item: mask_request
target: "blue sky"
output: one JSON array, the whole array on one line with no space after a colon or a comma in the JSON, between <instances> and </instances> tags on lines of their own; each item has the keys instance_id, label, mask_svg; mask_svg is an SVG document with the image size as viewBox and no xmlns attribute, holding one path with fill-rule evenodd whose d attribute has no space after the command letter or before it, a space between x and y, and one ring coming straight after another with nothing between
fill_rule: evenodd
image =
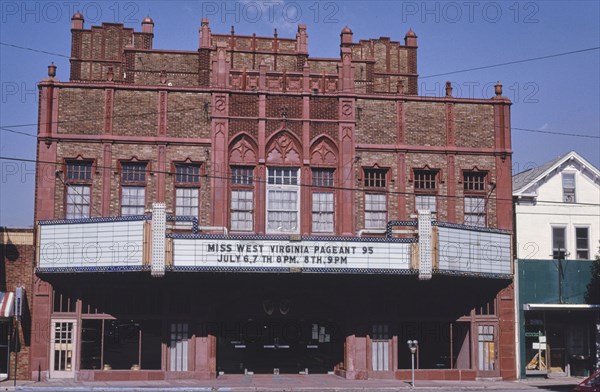
<instances>
[{"instance_id":1,"label":"blue sky","mask_svg":"<svg viewBox=\"0 0 600 392\"><path fill-rule=\"evenodd\" d=\"M354 40L386 36L401 42L410 27L418 34L418 52L419 90L421 95L443 95L444 82L449 79L455 86L454 95L468 98L492 97L494 83L499 80L504 86L504 94L513 101L512 114L513 171L517 172L543 163L571 150L577 151L596 166L600 167L600 44L600 1L287 1L213 1L195 2L173 1L4 1L0 2L0 43L0 81L1 85L0 156L35 159L35 138L9 131L16 131L35 135L37 121L37 82L47 76L47 65L53 62L58 66L57 78L68 81L70 45L70 17L76 9L84 14L86 28L105 22L118 22L141 31L141 20L149 14L155 21L154 48L194 50L198 48L200 19L208 16L213 33L228 33L233 24L237 34L271 35L276 27L280 37L294 37L299 22L308 25L310 57L337 57L339 53L339 33L346 24L354 31ZM27 227L33 225L34 185L34 163L0 160L0 226ZM545 59L464 72L456 71L581 50L596 49ZM526 130L594 136L590 138L534 132ZM42 53L7 45L12 45L54 53Z\"/></svg>"}]
</instances>

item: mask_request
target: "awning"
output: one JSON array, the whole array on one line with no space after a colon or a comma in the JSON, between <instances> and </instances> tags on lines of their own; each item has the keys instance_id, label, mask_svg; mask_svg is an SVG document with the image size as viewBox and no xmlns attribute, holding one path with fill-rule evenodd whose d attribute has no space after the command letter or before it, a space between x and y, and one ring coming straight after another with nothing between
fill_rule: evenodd
<instances>
[{"instance_id":1,"label":"awning","mask_svg":"<svg viewBox=\"0 0 600 392\"><path fill-rule=\"evenodd\" d=\"M14 292L0 292L0 318L8 318L13 316L14 312Z\"/></svg>"},{"instance_id":2,"label":"awning","mask_svg":"<svg viewBox=\"0 0 600 392\"><path fill-rule=\"evenodd\" d=\"M524 304L522 309L526 311L529 310L587 310L600 309L600 304Z\"/></svg>"}]
</instances>

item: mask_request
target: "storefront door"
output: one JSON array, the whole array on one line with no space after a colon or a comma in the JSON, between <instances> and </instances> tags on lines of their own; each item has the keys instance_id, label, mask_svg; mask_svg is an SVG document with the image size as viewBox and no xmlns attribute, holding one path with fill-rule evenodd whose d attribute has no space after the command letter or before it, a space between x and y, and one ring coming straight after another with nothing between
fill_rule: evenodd
<instances>
[{"instance_id":1,"label":"storefront door","mask_svg":"<svg viewBox=\"0 0 600 392\"><path fill-rule=\"evenodd\" d=\"M497 361L498 357L498 345L497 341L498 327L496 323L488 322L477 323L475 336L476 342L475 346L476 356L477 373L478 377L500 377L500 372L499 365Z\"/></svg>"},{"instance_id":2,"label":"storefront door","mask_svg":"<svg viewBox=\"0 0 600 392\"><path fill-rule=\"evenodd\" d=\"M73 378L75 369L76 359L77 322L73 319L54 319L51 323L50 360L50 378Z\"/></svg>"}]
</instances>

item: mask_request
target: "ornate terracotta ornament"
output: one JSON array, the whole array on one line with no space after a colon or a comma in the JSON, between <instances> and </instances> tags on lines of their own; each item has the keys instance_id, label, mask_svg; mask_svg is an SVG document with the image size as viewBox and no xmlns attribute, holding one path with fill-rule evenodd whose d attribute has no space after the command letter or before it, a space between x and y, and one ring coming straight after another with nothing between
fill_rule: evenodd
<instances>
[{"instance_id":1,"label":"ornate terracotta ornament","mask_svg":"<svg viewBox=\"0 0 600 392\"><path fill-rule=\"evenodd\" d=\"M296 163L300 162L300 155L299 151L291 137L285 133L281 133L275 140L272 147L267 155L267 159L269 162Z\"/></svg>"}]
</instances>

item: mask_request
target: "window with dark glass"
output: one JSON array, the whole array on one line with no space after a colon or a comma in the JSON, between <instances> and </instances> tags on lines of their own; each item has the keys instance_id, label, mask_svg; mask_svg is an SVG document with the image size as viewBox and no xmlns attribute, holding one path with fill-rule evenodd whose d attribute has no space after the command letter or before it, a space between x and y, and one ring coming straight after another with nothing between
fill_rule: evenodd
<instances>
[{"instance_id":1,"label":"window with dark glass","mask_svg":"<svg viewBox=\"0 0 600 392\"><path fill-rule=\"evenodd\" d=\"M364 174L365 175L364 180L364 186L367 188L377 188L386 189L386 181L387 169L365 169Z\"/></svg>"},{"instance_id":2,"label":"window with dark glass","mask_svg":"<svg viewBox=\"0 0 600 392\"><path fill-rule=\"evenodd\" d=\"M386 178L387 174L387 169L364 169L364 176L365 198L365 228L370 229L385 229L387 226L387 184Z\"/></svg>"},{"instance_id":3,"label":"window with dark glass","mask_svg":"<svg viewBox=\"0 0 600 392\"><path fill-rule=\"evenodd\" d=\"M253 167L233 166L231 169L231 204L230 208L231 226L231 230L238 231L253 231L254 207L254 186Z\"/></svg>"},{"instance_id":4,"label":"window with dark glass","mask_svg":"<svg viewBox=\"0 0 600 392\"><path fill-rule=\"evenodd\" d=\"M485 184L486 172L464 172L463 176L464 192L485 192Z\"/></svg>"},{"instance_id":5,"label":"window with dark glass","mask_svg":"<svg viewBox=\"0 0 600 392\"><path fill-rule=\"evenodd\" d=\"M334 169L322 168L312 169L312 231L316 233L334 233L334 193L332 189L334 182Z\"/></svg>"},{"instance_id":6,"label":"window with dark glass","mask_svg":"<svg viewBox=\"0 0 600 392\"><path fill-rule=\"evenodd\" d=\"M159 320L135 320L125 319L82 319L81 341L81 354L80 369L101 369L108 366L111 370L129 370L137 367L139 369L157 370L161 368L161 330L162 326Z\"/></svg>"},{"instance_id":7,"label":"window with dark glass","mask_svg":"<svg viewBox=\"0 0 600 392\"><path fill-rule=\"evenodd\" d=\"M415 199L415 210L428 210L434 213L437 211L437 202L436 198L437 190L437 181L436 181L438 170L414 170L414 177Z\"/></svg>"},{"instance_id":8,"label":"window with dark glass","mask_svg":"<svg viewBox=\"0 0 600 392\"><path fill-rule=\"evenodd\" d=\"M147 162L121 162L121 215L143 215L145 208L146 169L147 167Z\"/></svg>"},{"instance_id":9,"label":"window with dark glass","mask_svg":"<svg viewBox=\"0 0 600 392\"><path fill-rule=\"evenodd\" d=\"M589 227L575 227L576 241L576 259L581 260L585 260L589 259Z\"/></svg>"},{"instance_id":10,"label":"window with dark glass","mask_svg":"<svg viewBox=\"0 0 600 392\"><path fill-rule=\"evenodd\" d=\"M464 224L473 226L486 227L486 196L485 192L486 172L464 172L463 175L464 197Z\"/></svg>"},{"instance_id":11,"label":"window with dark glass","mask_svg":"<svg viewBox=\"0 0 600 392\"><path fill-rule=\"evenodd\" d=\"M553 227L552 229L553 259L565 259L566 255L566 227Z\"/></svg>"},{"instance_id":12,"label":"window with dark glass","mask_svg":"<svg viewBox=\"0 0 600 392\"><path fill-rule=\"evenodd\" d=\"M92 166L92 161L70 160L66 162L66 202L65 219L71 219L90 218L91 200Z\"/></svg>"},{"instance_id":13,"label":"window with dark glass","mask_svg":"<svg viewBox=\"0 0 600 392\"><path fill-rule=\"evenodd\" d=\"M84 161L72 160L67 162L67 181L91 181L92 177L92 161Z\"/></svg>"},{"instance_id":14,"label":"window with dark glass","mask_svg":"<svg viewBox=\"0 0 600 392\"><path fill-rule=\"evenodd\" d=\"M200 170L200 166L197 164L192 164L187 163L183 164L175 164L175 185L176 197L175 208L177 216L198 216L199 202Z\"/></svg>"},{"instance_id":15,"label":"window with dark glass","mask_svg":"<svg viewBox=\"0 0 600 392\"><path fill-rule=\"evenodd\" d=\"M575 173L562 173L563 202L568 203L576 203L575 180Z\"/></svg>"}]
</instances>

